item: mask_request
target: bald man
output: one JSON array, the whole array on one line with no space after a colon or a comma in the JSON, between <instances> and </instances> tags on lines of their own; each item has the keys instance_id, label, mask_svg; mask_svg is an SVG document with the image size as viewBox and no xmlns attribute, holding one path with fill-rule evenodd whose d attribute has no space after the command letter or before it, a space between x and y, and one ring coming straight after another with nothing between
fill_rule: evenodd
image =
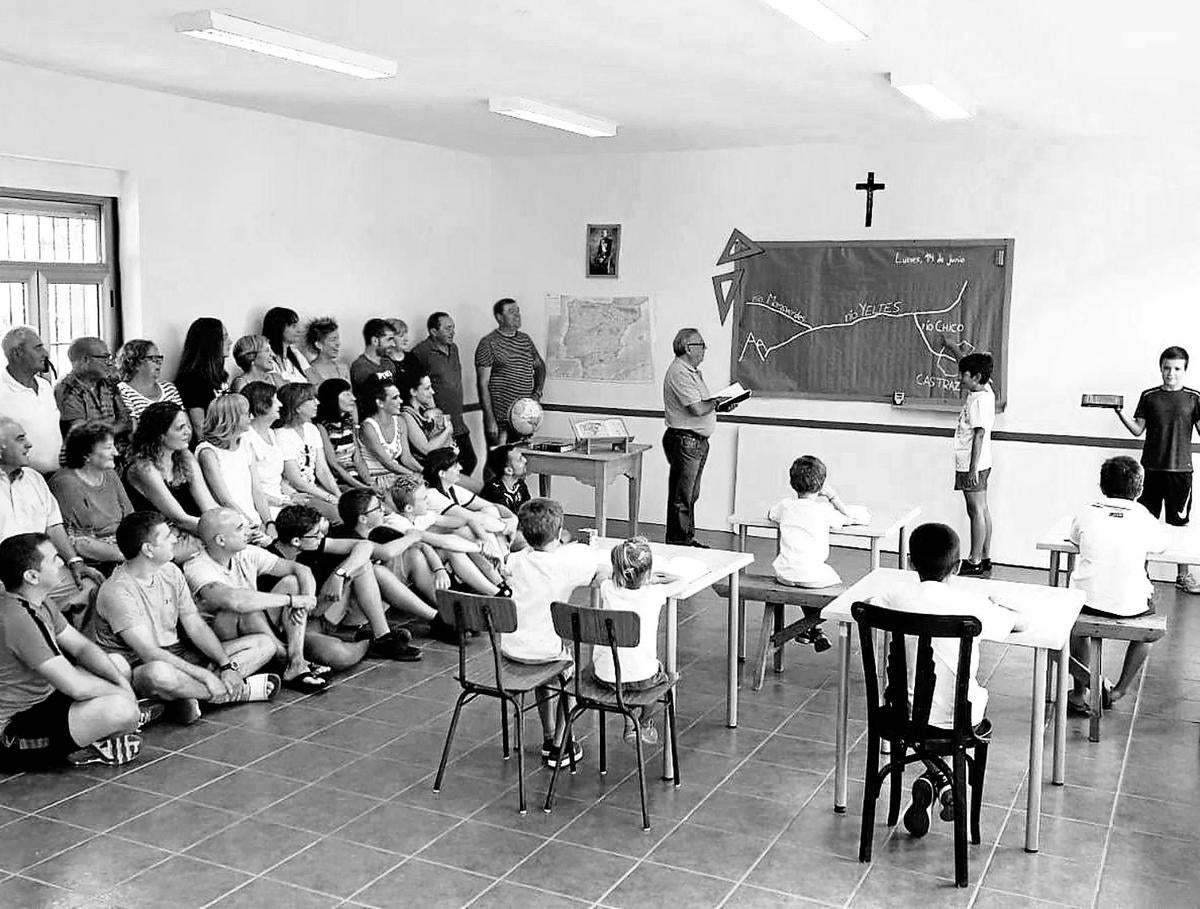
<instances>
[{"instance_id":1,"label":"bald man","mask_svg":"<svg viewBox=\"0 0 1200 909\"><path fill-rule=\"evenodd\" d=\"M25 428L33 448L29 462L35 470L45 473L57 470L62 442L58 410L51 384L41 375L46 369L49 360L46 348L35 330L27 326L20 326L12 329L3 336L0 346L7 361L6 369L0 373L0 414L15 420Z\"/></svg>"},{"instance_id":2,"label":"bald man","mask_svg":"<svg viewBox=\"0 0 1200 909\"><path fill-rule=\"evenodd\" d=\"M303 653L308 614L317 606L316 585L311 570L295 561L285 560L246 541L247 520L241 512L230 508L221 507L208 510L200 518L197 531L204 549L184 565L185 579L201 612L209 621L219 640L230 641L249 634L269 634L276 645L276 657L287 664L282 678L285 687L312 693L324 687L323 667L310 666ZM270 576L281 579L270 592L260 592L257 585L259 576Z\"/></svg>"},{"instance_id":3,"label":"bald man","mask_svg":"<svg viewBox=\"0 0 1200 909\"><path fill-rule=\"evenodd\" d=\"M75 426L88 421L102 421L112 425L116 436L121 441L131 427L129 413L117 389L113 358L106 343L98 337L82 337L72 341L67 353L73 369L54 388L54 394L59 413L61 431L64 437Z\"/></svg>"}]
</instances>

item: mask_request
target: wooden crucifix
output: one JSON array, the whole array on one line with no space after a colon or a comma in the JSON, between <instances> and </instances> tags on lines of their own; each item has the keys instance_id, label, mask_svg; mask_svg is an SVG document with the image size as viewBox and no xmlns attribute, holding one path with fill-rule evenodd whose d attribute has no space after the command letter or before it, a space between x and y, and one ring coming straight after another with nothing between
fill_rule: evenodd
<instances>
[{"instance_id":1,"label":"wooden crucifix","mask_svg":"<svg viewBox=\"0 0 1200 909\"><path fill-rule=\"evenodd\" d=\"M885 184L881 183L876 183L874 179L874 172L868 172L868 177L866 182L856 184L856 190L862 191L866 191L866 202L865 227L872 227L873 205L873 196L875 191L881 191L885 189Z\"/></svg>"}]
</instances>

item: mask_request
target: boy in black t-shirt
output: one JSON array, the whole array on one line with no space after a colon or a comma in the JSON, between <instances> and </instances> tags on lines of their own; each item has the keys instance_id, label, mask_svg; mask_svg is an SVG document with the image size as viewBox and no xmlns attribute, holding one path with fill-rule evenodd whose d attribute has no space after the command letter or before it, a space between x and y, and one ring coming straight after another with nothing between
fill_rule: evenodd
<instances>
[{"instance_id":1,"label":"boy in black t-shirt","mask_svg":"<svg viewBox=\"0 0 1200 909\"><path fill-rule=\"evenodd\" d=\"M1142 392L1132 420L1119 408L1116 415L1134 436L1146 435L1141 460L1145 473L1144 489L1138 501L1157 518L1165 511L1165 523L1174 526L1187 526L1190 514L1193 472L1191 449L1192 430L1200 421L1200 392L1182 385L1190 358L1183 347L1170 346L1159 357L1162 385ZM1190 572L1188 564L1179 564L1176 587L1190 594L1200 594L1200 581Z\"/></svg>"},{"instance_id":2,"label":"boy in black t-shirt","mask_svg":"<svg viewBox=\"0 0 1200 909\"><path fill-rule=\"evenodd\" d=\"M527 474L526 458L520 448L508 444L498 446L490 450L487 457L487 464L489 479L482 489L480 495L486 501L506 507L515 514L519 511L520 506L531 499L525 478Z\"/></svg>"}]
</instances>

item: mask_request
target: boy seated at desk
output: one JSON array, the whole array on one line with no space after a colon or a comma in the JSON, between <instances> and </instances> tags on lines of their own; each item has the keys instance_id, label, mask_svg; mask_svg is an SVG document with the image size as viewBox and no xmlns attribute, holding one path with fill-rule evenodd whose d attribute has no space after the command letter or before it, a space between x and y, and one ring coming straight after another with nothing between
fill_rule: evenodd
<instances>
[{"instance_id":1,"label":"boy seated at desk","mask_svg":"<svg viewBox=\"0 0 1200 909\"><path fill-rule=\"evenodd\" d=\"M841 580L835 569L827 563L830 553L829 531L851 524L867 523L869 519L864 509L847 507L833 488L826 483L827 467L816 456L806 455L796 459L789 469L789 482L796 495L782 499L769 509L766 516L779 526L779 553L772 564L777 581L785 585L806 588L824 588L840 584ZM797 637L798 641L812 644L818 652L829 649L831 644L817 626ZM801 606L807 619L820 616L820 607Z\"/></svg>"},{"instance_id":2,"label":"boy seated at desk","mask_svg":"<svg viewBox=\"0 0 1200 909\"><path fill-rule=\"evenodd\" d=\"M1167 530L1137 500L1143 491L1144 471L1137 461L1127 456L1117 456L1104 461L1100 471L1101 499L1079 512L1073 519L1068 537L1080 549L1070 586L1086 591L1084 614L1122 618L1153 614L1151 599L1153 588L1146 571L1146 554L1160 552L1168 546ZM1068 695L1068 711L1079 715L1088 715L1087 694L1090 678L1091 643L1089 638L1078 636L1071 639L1071 668L1074 690ZM1150 643L1131 641L1127 647L1120 676L1114 687L1103 681L1103 705L1106 709L1125 696L1148 655Z\"/></svg>"},{"instance_id":3,"label":"boy seated at desk","mask_svg":"<svg viewBox=\"0 0 1200 909\"><path fill-rule=\"evenodd\" d=\"M943 524L927 523L915 528L910 539L909 561L921 582L880 598L879 605L892 610L927 615L974 616L983 624L979 640L1002 641L1012 632L1023 630L1028 624L1024 617L994 600L947 584L947 578L957 573L960 563L960 542L955 530ZM926 770L912 785L912 801L903 818L906 829L917 838L928 833L934 803L940 800L942 820L953 820L952 788L935 764L926 761ZM934 639L932 645L935 680L929 717L929 726L953 728L959 645L957 640ZM989 693L977 681L980 649L977 642L971 652L968 698L971 706L971 724L981 738L990 735L990 724L984 719ZM906 641L910 699L915 690L916 639L910 636Z\"/></svg>"}]
</instances>

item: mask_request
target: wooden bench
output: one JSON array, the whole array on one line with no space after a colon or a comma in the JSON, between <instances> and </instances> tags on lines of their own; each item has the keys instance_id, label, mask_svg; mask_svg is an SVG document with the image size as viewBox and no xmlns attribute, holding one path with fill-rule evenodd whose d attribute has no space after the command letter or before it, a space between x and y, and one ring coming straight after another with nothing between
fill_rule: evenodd
<instances>
[{"instance_id":1,"label":"wooden bench","mask_svg":"<svg viewBox=\"0 0 1200 909\"><path fill-rule=\"evenodd\" d=\"M1080 615L1073 628L1072 635L1089 638L1091 645L1091 656L1089 668L1089 695L1090 699L1089 742L1100 742L1100 725L1103 707L1102 688L1103 684L1102 663L1102 646L1105 639L1133 642L1152 643L1165 636L1167 629L1166 616L1157 613L1129 618L1119 618L1091 615L1085 613Z\"/></svg>"},{"instance_id":2,"label":"wooden bench","mask_svg":"<svg viewBox=\"0 0 1200 909\"><path fill-rule=\"evenodd\" d=\"M779 583L773 575L743 572L739 587L739 611L744 611L746 602L762 602L764 606L759 645L751 690L759 691L764 683L768 652L774 652L774 672L783 672L783 648L786 642L814 629L824 621L819 617L803 617L788 625L784 626L784 609L787 605L820 609L845 591L841 585L823 588L800 588ZM712 586L721 598L729 595L729 581L722 581Z\"/></svg>"}]
</instances>

